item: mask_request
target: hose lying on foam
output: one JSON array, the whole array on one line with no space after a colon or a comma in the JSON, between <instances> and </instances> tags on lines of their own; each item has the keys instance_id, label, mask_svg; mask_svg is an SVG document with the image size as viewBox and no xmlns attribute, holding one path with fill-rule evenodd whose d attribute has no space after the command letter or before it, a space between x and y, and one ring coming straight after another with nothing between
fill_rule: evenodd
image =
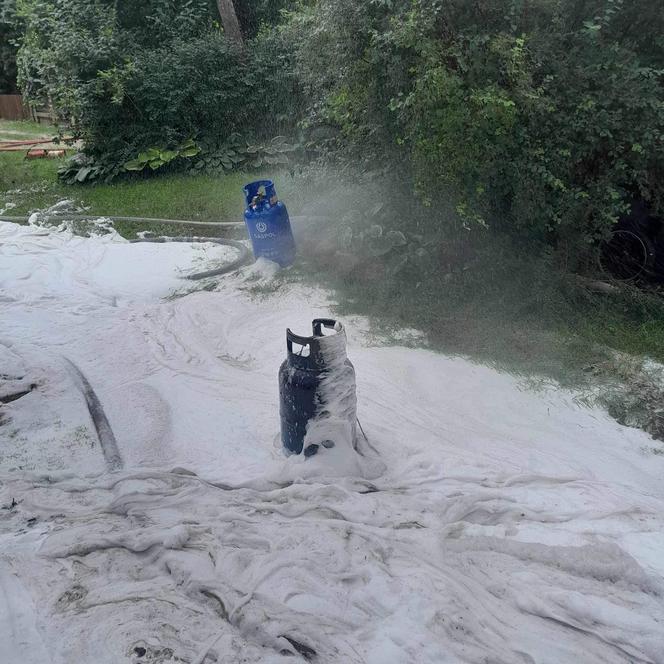
<instances>
[{"instance_id":1,"label":"hose lying on foam","mask_svg":"<svg viewBox=\"0 0 664 664\"><path fill-rule=\"evenodd\" d=\"M69 358L63 357L84 397L99 440L102 452L109 469L112 471L121 469L124 464L112 429L98 397L85 375Z\"/></svg>"},{"instance_id":2,"label":"hose lying on foam","mask_svg":"<svg viewBox=\"0 0 664 664\"><path fill-rule=\"evenodd\" d=\"M220 268L188 275L184 278L191 280L199 280L210 277L220 276L234 271L249 262L251 256L247 247L241 242L229 239L201 237L164 237L131 239L131 242L152 242L156 243L175 242L208 242L232 247L240 252L238 258ZM180 220L134 217L110 216L105 215L57 214L40 214L40 218L47 221L70 220L88 220L98 218L108 219L112 221L138 222L148 224L168 224L188 226L223 227L244 227L244 222L208 222L188 220ZM24 216L0 216L0 221L15 223L27 223L28 217Z\"/></svg>"},{"instance_id":3,"label":"hose lying on foam","mask_svg":"<svg viewBox=\"0 0 664 664\"><path fill-rule=\"evenodd\" d=\"M168 237L140 238L131 240L132 243L143 242L161 243L172 242L188 242L186 243L199 242L201 243L208 242L232 247L238 250L239 254L238 258L220 268L192 274L186 276L185 278L191 280L199 280L210 277L220 276L234 271L250 261L250 253L247 247L241 242L233 240L219 238L191 237L183 236L181 237Z\"/></svg>"}]
</instances>

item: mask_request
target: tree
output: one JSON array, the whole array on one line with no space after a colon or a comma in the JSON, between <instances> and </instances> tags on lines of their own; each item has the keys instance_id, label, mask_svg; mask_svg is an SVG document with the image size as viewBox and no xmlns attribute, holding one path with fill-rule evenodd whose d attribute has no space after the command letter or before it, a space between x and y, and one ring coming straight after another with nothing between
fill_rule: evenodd
<instances>
[{"instance_id":1,"label":"tree","mask_svg":"<svg viewBox=\"0 0 664 664\"><path fill-rule=\"evenodd\" d=\"M19 20L16 15L14 0L0 0L0 94L11 94L16 93L17 89L16 78L17 73L16 66L17 41L20 33Z\"/></svg>"},{"instance_id":2,"label":"tree","mask_svg":"<svg viewBox=\"0 0 664 664\"><path fill-rule=\"evenodd\" d=\"M228 38L242 48L244 45L242 34L236 12L233 4L233 0L217 0L217 4L223 28Z\"/></svg>"}]
</instances>

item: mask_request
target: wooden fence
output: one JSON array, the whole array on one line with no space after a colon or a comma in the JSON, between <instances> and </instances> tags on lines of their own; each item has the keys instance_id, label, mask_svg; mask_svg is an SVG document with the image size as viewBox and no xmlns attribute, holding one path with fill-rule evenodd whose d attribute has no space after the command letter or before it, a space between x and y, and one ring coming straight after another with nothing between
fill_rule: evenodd
<instances>
[{"instance_id":1,"label":"wooden fence","mask_svg":"<svg viewBox=\"0 0 664 664\"><path fill-rule=\"evenodd\" d=\"M31 119L31 114L30 109L23 102L22 95L0 95L0 119L12 120Z\"/></svg>"}]
</instances>

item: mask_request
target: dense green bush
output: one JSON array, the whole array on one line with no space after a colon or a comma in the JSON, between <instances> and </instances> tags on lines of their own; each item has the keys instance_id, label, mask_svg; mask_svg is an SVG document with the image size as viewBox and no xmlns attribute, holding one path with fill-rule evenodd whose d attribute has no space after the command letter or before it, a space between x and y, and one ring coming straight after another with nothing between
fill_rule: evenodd
<instances>
[{"instance_id":1,"label":"dense green bush","mask_svg":"<svg viewBox=\"0 0 664 664\"><path fill-rule=\"evenodd\" d=\"M245 99L252 89L244 76L240 53L219 34L204 34L203 36L172 40L164 47L139 51L128 61L99 72L93 79L78 87L79 105L78 123L88 146L115 154L120 153L128 158L143 149L156 145L171 145L188 138L199 138L202 133L210 141L222 141L233 132L244 128L249 120L249 109Z\"/></svg>"},{"instance_id":2,"label":"dense green bush","mask_svg":"<svg viewBox=\"0 0 664 664\"><path fill-rule=\"evenodd\" d=\"M651 0L485 0L375 0L367 4L347 0L323 0L292 13L285 29L296 48L298 72L310 99L308 122L336 124L344 134L344 147L355 147L357 156L409 166L422 200L432 203L452 197L456 202L458 223L468 227L486 225L531 238L575 247L581 255L588 242L602 235L626 209L632 196L646 199L656 211L664 212L664 101L662 86L664 70L664 12Z\"/></svg>"},{"instance_id":3,"label":"dense green bush","mask_svg":"<svg viewBox=\"0 0 664 664\"><path fill-rule=\"evenodd\" d=\"M276 25L280 22L281 11L285 8L295 3L291 0L234 0L234 4L240 25L243 33L247 38L254 38L265 25L272 26Z\"/></svg>"},{"instance_id":4,"label":"dense green bush","mask_svg":"<svg viewBox=\"0 0 664 664\"><path fill-rule=\"evenodd\" d=\"M75 134L84 140L86 158L79 162L89 175L114 176L122 165L148 149L171 150L191 138L206 150L215 151L237 133L251 139L271 137L285 127L293 127L293 96L285 92L293 83L287 77L286 52L280 45L278 35L260 34L244 52L225 39L207 0L153 0L137 3L127 0L23 0L22 11L28 26L20 57L22 87L32 99L50 99L62 119L70 123ZM81 181L76 170L68 167L63 174L68 180ZM170 166L183 166L182 160L176 160Z\"/></svg>"}]
</instances>

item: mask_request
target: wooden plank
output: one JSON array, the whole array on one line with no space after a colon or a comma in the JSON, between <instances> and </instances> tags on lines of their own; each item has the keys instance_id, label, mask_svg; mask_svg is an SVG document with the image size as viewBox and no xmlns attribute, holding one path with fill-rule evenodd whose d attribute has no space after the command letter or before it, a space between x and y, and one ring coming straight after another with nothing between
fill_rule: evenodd
<instances>
[{"instance_id":1,"label":"wooden plank","mask_svg":"<svg viewBox=\"0 0 664 664\"><path fill-rule=\"evenodd\" d=\"M30 119L30 110L23 102L22 95L0 95L0 119L15 120Z\"/></svg>"}]
</instances>

